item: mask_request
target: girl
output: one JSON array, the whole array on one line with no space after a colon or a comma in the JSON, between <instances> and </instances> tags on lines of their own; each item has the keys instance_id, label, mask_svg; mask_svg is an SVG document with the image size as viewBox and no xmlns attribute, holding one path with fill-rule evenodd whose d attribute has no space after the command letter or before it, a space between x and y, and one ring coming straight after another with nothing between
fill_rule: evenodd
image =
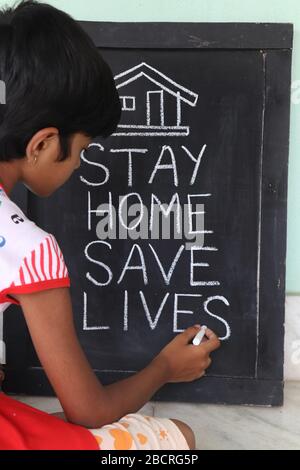
<instances>
[{"instance_id":1,"label":"girl","mask_svg":"<svg viewBox=\"0 0 300 470\"><path fill-rule=\"evenodd\" d=\"M0 449L192 449L196 446L193 431L182 421L140 415L136 413L160 387L169 382L189 382L201 377L211 362L210 353L221 345L218 338L211 330L207 330L207 340L199 346L189 344L199 329L197 325L176 336L152 361L147 367L132 377L107 386L102 385L93 372L77 339L73 322L69 274L55 236L44 231L28 218L10 198L10 193L17 182L22 182L31 192L40 197L48 197L65 183L80 164L80 154L96 136L107 137L114 132L120 118L120 103L111 71L88 36L70 16L48 5L28 0L0 12L0 78L6 86L6 102L0 106L0 315L13 303L21 306L39 359L62 406L65 420L39 411L0 393Z\"/></svg>"}]
</instances>

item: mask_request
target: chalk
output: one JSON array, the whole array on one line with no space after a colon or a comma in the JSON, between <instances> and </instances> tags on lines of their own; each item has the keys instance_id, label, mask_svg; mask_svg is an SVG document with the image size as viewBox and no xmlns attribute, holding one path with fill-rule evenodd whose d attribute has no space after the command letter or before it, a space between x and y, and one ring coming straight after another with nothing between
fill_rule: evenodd
<instances>
[{"instance_id":1,"label":"chalk","mask_svg":"<svg viewBox=\"0 0 300 470\"><path fill-rule=\"evenodd\" d=\"M203 325L200 330L194 338L192 343L197 346L200 345L200 344L202 340L205 335L205 334L207 327L208 326Z\"/></svg>"}]
</instances>

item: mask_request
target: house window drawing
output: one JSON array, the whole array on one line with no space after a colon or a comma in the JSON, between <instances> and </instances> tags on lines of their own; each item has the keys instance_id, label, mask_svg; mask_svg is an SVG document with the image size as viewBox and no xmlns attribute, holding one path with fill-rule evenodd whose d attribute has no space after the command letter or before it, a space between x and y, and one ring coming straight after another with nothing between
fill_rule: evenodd
<instances>
[{"instance_id":1,"label":"house window drawing","mask_svg":"<svg viewBox=\"0 0 300 470\"><path fill-rule=\"evenodd\" d=\"M184 104L195 107L198 101L198 95L184 87L162 73L158 70L144 62L115 76L116 87L120 95L122 106L122 116L121 121L114 135L117 136L189 136L191 127L182 125L182 109ZM121 95L126 86L126 96Z\"/></svg>"},{"instance_id":2,"label":"house window drawing","mask_svg":"<svg viewBox=\"0 0 300 470\"><path fill-rule=\"evenodd\" d=\"M133 97L129 96L120 96L120 98L122 105L122 111L135 111L136 109L136 99L133 95Z\"/></svg>"}]
</instances>

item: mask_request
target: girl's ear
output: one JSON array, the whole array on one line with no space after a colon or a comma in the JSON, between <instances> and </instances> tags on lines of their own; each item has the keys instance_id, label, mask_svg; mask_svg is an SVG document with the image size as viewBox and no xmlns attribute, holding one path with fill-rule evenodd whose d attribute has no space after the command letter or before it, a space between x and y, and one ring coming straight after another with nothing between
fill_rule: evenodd
<instances>
[{"instance_id":1,"label":"girl's ear","mask_svg":"<svg viewBox=\"0 0 300 470\"><path fill-rule=\"evenodd\" d=\"M59 132L57 128L45 128L37 132L31 139L27 145L26 150L26 156L29 163L34 163L41 153L50 150L52 153L57 151L57 143Z\"/></svg>"}]
</instances>

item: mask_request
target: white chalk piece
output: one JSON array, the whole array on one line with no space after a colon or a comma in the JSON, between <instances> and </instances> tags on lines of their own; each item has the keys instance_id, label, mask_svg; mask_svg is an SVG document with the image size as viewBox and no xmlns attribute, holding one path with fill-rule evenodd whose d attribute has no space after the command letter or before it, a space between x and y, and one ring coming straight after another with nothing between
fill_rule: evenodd
<instances>
[{"instance_id":1,"label":"white chalk piece","mask_svg":"<svg viewBox=\"0 0 300 470\"><path fill-rule=\"evenodd\" d=\"M200 344L202 340L205 335L205 334L207 327L208 326L203 325L200 330L194 338L192 343L197 346L200 345Z\"/></svg>"}]
</instances>

